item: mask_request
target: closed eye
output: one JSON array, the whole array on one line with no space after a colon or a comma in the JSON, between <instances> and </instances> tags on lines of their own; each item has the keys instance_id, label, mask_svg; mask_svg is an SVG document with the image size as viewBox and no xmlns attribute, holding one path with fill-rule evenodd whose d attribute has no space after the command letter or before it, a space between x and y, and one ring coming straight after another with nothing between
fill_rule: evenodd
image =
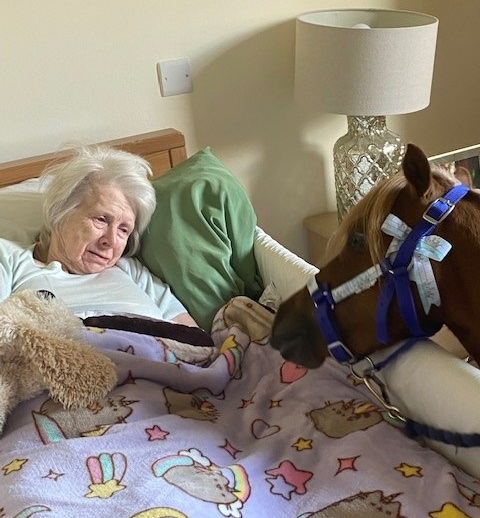
<instances>
[{"instance_id":1,"label":"closed eye","mask_svg":"<svg viewBox=\"0 0 480 518\"><path fill-rule=\"evenodd\" d=\"M119 231L124 235L129 236L131 234L132 230L131 231L130 227L119 227Z\"/></svg>"},{"instance_id":2,"label":"closed eye","mask_svg":"<svg viewBox=\"0 0 480 518\"><path fill-rule=\"evenodd\" d=\"M97 226L99 226L103 227L110 224L111 220L112 219L108 216L102 215L97 215L99 216L94 216L93 219L97 224ZM129 236L133 230L128 224L122 224L116 228L119 234L125 237Z\"/></svg>"}]
</instances>

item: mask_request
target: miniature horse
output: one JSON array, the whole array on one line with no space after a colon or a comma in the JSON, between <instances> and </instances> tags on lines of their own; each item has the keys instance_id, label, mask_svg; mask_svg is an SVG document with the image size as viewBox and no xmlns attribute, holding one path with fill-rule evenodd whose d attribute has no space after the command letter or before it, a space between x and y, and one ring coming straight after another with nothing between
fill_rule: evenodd
<instances>
[{"instance_id":1,"label":"miniature horse","mask_svg":"<svg viewBox=\"0 0 480 518\"><path fill-rule=\"evenodd\" d=\"M476 361L480 362L480 342L477 327L480 322L480 277L477 270L480 260L480 193L458 184L472 185L469 173L463 168L454 174L445 168L430 166L425 154L418 147L408 144L402 167L403 171L376 185L347 215L333 238L332 244L336 254L307 285L280 305L272 327L271 343L285 359L308 368L318 368L330 354L343 363L352 363L377 350L413 336L431 336L445 323ZM435 211L439 203L443 211L438 223L425 234L431 234L410 246L412 253L403 266L396 267L395 254L388 251L393 260L386 258L388 247L395 244L393 252L400 256L399 246L408 240L405 235L394 238L383 230L387 216L392 212L390 227L399 228L405 223L404 234L416 226L429 225L431 206ZM394 278L397 271L403 270L404 284ZM416 282L412 282L412 272L419 264L423 265L417 273ZM458 198L451 201L445 193L451 189ZM406 298L407 311L398 300ZM413 324L409 322L412 312L416 313ZM340 350L340 358L332 353Z\"/></svg>"}]
</instances>

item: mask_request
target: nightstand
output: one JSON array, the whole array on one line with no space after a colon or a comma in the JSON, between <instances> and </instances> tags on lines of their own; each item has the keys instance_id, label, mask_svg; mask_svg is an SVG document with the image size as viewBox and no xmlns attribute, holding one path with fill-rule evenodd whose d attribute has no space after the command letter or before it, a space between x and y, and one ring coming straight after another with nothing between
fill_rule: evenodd
<instances>
[{"instance_id":1,"label":"nightstand","mask_svg":"<svg viewBox=\"0 0 480 518\"><path fill-rule=\"evenodd\" d=\"M311 263L318 267L323 263L327 245L329 239L338 227L338 220L337 211L317 214L305 218L303 224L307 232L309 259Z\"/></svg>"}]
</instances>

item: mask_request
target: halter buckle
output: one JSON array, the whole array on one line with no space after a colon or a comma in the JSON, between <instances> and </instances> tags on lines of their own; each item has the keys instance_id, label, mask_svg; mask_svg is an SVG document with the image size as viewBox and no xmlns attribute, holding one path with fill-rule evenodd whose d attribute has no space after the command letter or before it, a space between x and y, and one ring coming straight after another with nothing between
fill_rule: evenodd
<instances>
[{"instance_id":1,"label":"halter buckle","mask_svg":"<svg viewBox=\"0 0 480 518\"><path fill-rule=\"evenodd\" d=\"M422 216L424 220L433 225L437 225L447 217L452 211L455 207L454 203L448 199L444 197L439 197L429 205L429 206L425 211ZM447 209L443 209L438 219L433 215L429 214L429 212L435 205L440 203L445 205Z\"/></svg>"},{"instance_id":2,"label":"halter buckle","mask_svg":"<svg viewBox=\"0 0 480 518\"><path fill-rule=\"evenodd\" d=\"M328 344L327 347L329 354L336 360L340 363L345 364L350 364L356 362L356 358L351 352L341 341L337 340Z\"/></svg>"}]
</instances>

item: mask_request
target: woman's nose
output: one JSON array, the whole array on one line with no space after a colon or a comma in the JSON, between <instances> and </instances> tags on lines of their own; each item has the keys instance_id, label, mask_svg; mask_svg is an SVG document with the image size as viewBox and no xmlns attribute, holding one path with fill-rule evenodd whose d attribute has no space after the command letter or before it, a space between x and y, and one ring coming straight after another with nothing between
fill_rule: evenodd
<instances>
[{"instance_id":1,"label":"woman's nose","mask_svg":"<svg viewBox=\"0 0 480 518\"><path fill-rule=\"evenodd\" d=\"M117 235L115 229L112 227L108 227L105 231L101 237L100 241L103 246L107 246L114 247Z\"/></svg>"}]
</instances>

